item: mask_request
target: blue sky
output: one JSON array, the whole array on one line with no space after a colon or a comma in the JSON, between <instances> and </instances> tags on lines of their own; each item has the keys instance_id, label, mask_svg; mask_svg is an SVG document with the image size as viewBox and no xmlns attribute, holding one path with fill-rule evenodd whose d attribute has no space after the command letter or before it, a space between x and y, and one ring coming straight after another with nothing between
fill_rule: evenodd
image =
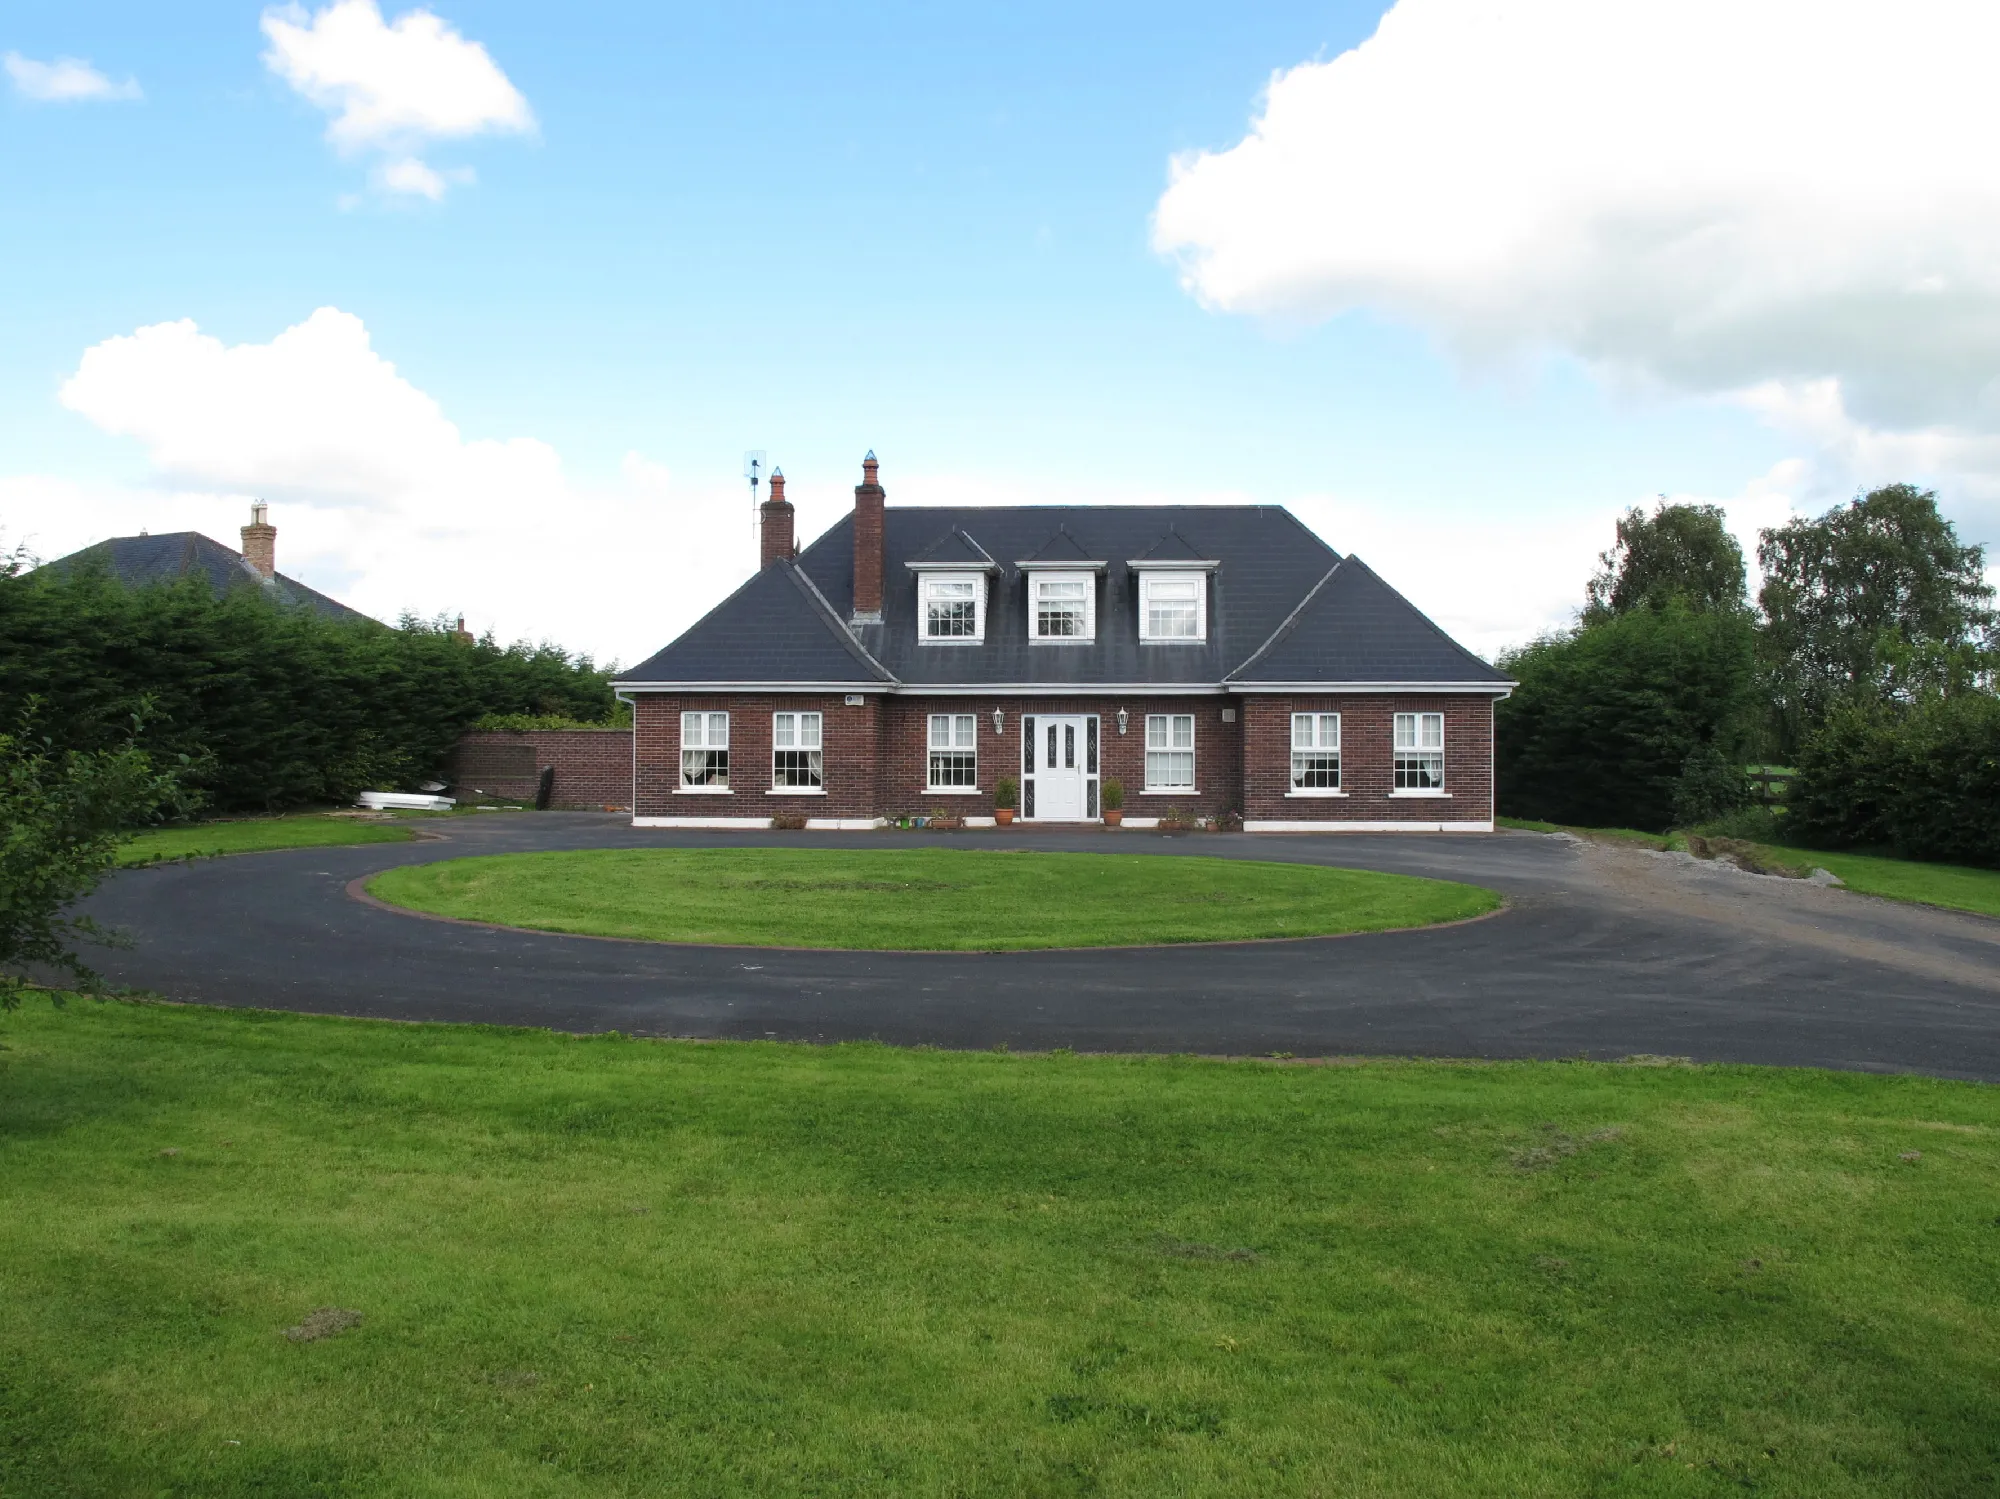
<instances>
[{"instance_id":1,"label":"blue sky","mask_svg":"<svg viewBox=\"0 0 2000 1499\"><path fill-rule=\"evenodd\" d=\"M630 661L661 645L751 563L737 471L745 448L764 447L785 469L809 536L845 505L863 449L880 452L892 503L1095 498L1292 503L1338 548L1357 550L1473 646L1489 651L1559 620L1620 508L1661 493L1731 501L1750 526L1885 477L1842 465L1725 381L1710 387L1534 331L1482 350L1419 295L1335 290L1311 305L1199 283L1153 229L1178 154L1231 152L1251 128L1275 72L1326 65L1370 40L1384 5L1034 5L984 15L949 6L537 6L441 0L435 14L506 76L532 111L535 128L346 151L327 139L329 116L268 64L258 5L100 5L13 0L0 20L0 50L34 62L75 57L142 98L38 99L17 79L0 112L0 532L51 556L101 535L190 525L231 541L247 493L272 494L285 568L380 613L459 611L506 636L541 635ZM561 477L493 492L427 462L383 499L238 455L226 420L183 434L161 388L196 380L158 362L62 395L91 348L185 318L223 346L264 345L326 306L358 319L372 350L469 442L532 442ZM452 182L438 200L382 188L378 167L407 147ZM326 444L373 441L336 391L325 397ZM1986 525L1976 478L1959 484L1971 533Z\"/></svg>"}]
</instances>

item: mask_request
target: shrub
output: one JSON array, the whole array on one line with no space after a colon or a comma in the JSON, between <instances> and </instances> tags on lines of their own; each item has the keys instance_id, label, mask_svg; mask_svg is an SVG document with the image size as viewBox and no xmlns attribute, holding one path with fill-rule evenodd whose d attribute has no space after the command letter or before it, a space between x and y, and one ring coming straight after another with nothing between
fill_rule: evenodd
<instances>
[{"instance_id":1,"label":"shrub","mask_svg":"<svg viewBox=\"0 0 2000 1499\"><path fill-rule=\"evenodd\" d=\"M1123 810L1124 790L1121 780L1114 778L1102 780L1100 788L1100 801L1102 809L1108 811Z\"/></svg>"},{"instance_id":2,"label":"shrub","mask_svg":"<svg viewBox=\"0 0 2000 1499\"><path fill-rule=\"evenodd\" d=\"M1751 794L1743 766L1712 742L1699 746L1688 756L1674 790L1673 813L1675 827L1689 827L1710 822L1739 810L1751 802Z\"/></svg>"},{"instance_id":3,"label":"shrub","mask_svg":"<svg viewBox=\"0 0 2000 1499\"><path fill-rule=\"evenodd\" d=\"M1013 810L1018 808L1019 786L1018 781L1011 777L1002 777L995 784L995 805L997 809Z\"/></svg>"},{"instance_id":4,"label":"shrub","mask_svg":"<svg viewBox=\"0 0 2000 1499\"><path fill-rule=\"evenodd\" d=\"M1833 846L1889 846L1905 856L2000 867L2000 699L1982 691L1928 697L1911 704L1848 704L1835 708L1803 746L1790 795L1788 821L1802 840Z\"/></svg>"},{"instance_id":5,"label":"shrub","mask_svg":"<svg viewBox=\"0 0 2000 1499\"><path fill-rule=\"evenodd\" d=\"M1756 709L1754 628L1746 616L1733 612L1694 612L1671 600L1664 608L1641 608L1535 642L1500 661L1521 686L1496 708L1497 809L1508 816L1556 823L1666 830L1676 819L1676 797L1713 797L1716 756L1733 758L1743 750Z\"/></svg>"}]
</instances>

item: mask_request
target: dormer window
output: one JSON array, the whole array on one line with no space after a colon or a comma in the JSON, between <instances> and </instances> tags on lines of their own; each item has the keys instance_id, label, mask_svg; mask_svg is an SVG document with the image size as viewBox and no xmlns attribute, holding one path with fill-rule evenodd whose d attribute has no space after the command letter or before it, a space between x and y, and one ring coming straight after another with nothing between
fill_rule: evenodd
<instances>
[{"instance_id":1,"label":"dormer window","mask_svg":"<svg viewBox=\"0 0 2000 1499\"><path fill-rule=\"evenodd\" d=\"M1095 633L1095 576L1087 572L1038 572L1030 573L1030 637L1037 640L1092 641Z\"/></svg>"},{"instance_id":2,"label":"dormer window","mask_svg":"<svg viewBox=\"0 0 2000 1499\"><path fill-rule=\"evenodd\" d=\"M1148 571L1140 573L1140 638L1144 641L1201 641L1205 639L1207 577L1203 572Z\"/></svg>"},{"instance_id":3,"label":"dormer window","mask_svg":"<svg viewBox=\"0 0 2000 1499\"><path fill-rule=\"evenodd\" d=\"M983 639L985 576L982 572L959 571L947 573L920 574L920 629L923 640L945 642L977 642Z\"/></svg>"}]
</instances>

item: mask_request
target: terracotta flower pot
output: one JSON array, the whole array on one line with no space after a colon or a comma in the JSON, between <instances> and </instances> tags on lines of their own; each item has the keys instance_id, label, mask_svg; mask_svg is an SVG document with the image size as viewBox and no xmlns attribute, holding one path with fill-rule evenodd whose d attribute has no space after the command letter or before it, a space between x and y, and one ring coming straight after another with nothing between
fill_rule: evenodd
<instances>
[{"instance_id":1,"label":"terracotta flower pot","mask_svg":"<svg viewBox=\"0 0 2000 1499\"><path fill-rule=\"evenodd\" d=\"M1106 809L1102 815L1105 826L1116 828L1121 826L1123 814L1122 809Z\"/></svg>"},{"instance_id":2,"label":"terracotta flower pot","mask_svg":"<svg viewBox=\"0 0 2000 1499\"><path fill-rule=\"evenodd\" d=\"M999 826L1009 826L1015 819L1015 808L996 808L995 815L996 821Z\"/></svg>"}]
</instances>

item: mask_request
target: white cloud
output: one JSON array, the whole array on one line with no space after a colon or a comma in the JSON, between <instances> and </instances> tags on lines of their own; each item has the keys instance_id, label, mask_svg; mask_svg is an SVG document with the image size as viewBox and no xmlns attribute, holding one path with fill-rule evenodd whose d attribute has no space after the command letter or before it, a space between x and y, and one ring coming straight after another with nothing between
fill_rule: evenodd
<instances>
[{"instance_id":1,"label":"white cloud","mask_svg":"<svg viewBox=\"0 0 2000 1499\"><path fill-rule=\"evenodd\" d=\"M279 568L381 618L463 610L474 629L495 628L502 638L542 637L631 663L662 646L748 572L756 560L742 520L748 503L727 481L710 490L675 484L662 466L630 453L618 478L599 484L572 479L554 448L533 438L467 438L430 395L414 386L375 350L359 318L324 307L265 344L225 345L186 320L149 326L89 348L60 391L61 402L106 432L135 440L152 468L149 486L82 486L32 475L0 480L0 506L9 532L49 558L110 535L193 528L233 546L251 497L268 498L279 530Z\"/></svg>"},{"instance_id":2,"label":"white cloud","mask_svg":"<svg viewBox=\"0 0 2000 1499\"><path fill-rule=\"evenodd\" d=\"M1472 361L1556 352L1577 356L1611 380L1742 400L1766 416L1836 402L1853 426L1835 444L1855 460L1933 461L2000 485L2000 459L1985 435L2000 430L2000 182L1990 163L2000 106L1990 75L2000 56L2000 6L1967 0L1628 0L1399 0L1371 39L1346 54L1275 75L1251 132L1233 148L1179 159L1155 214L1155 248L1178 259L1186 287L1209 307L1284 320L1313 320L1365 306L1414 322Z\"/></svg>"},{"instance_id":3,"label":"white cloud","mask_svg":"<svg viewBox=\"0 0 2000 1499\"><path fill-rule=\"evenodd\" d=\"M296 4L266 10L260 24L269 44L263 58L267 66L301 95L332 116L327 138L343 153L379 152L390 159L374 174L377 185L388 191L439 199L456 174L439 174L414 154L427 143L494 133L532 133L536 122L525 98L479 43L468 40L435 13L417 8L387 23L374 0L338 0L312 15Z\"/></svg>"},{"instance_id":4,"label":"white cloud","mask_svg":"<svg viewBox=\"0 0 2000 1499\"><path fill-rule=\"evenodd\" d=\"M136 79L129 78L117 84L84 60L60 56L52 62L40 62L9 50L4 57L4 66L17 91L26 98L40 102L73 102L135 100L143 96Z\"/></svg>"}]
</instances>

